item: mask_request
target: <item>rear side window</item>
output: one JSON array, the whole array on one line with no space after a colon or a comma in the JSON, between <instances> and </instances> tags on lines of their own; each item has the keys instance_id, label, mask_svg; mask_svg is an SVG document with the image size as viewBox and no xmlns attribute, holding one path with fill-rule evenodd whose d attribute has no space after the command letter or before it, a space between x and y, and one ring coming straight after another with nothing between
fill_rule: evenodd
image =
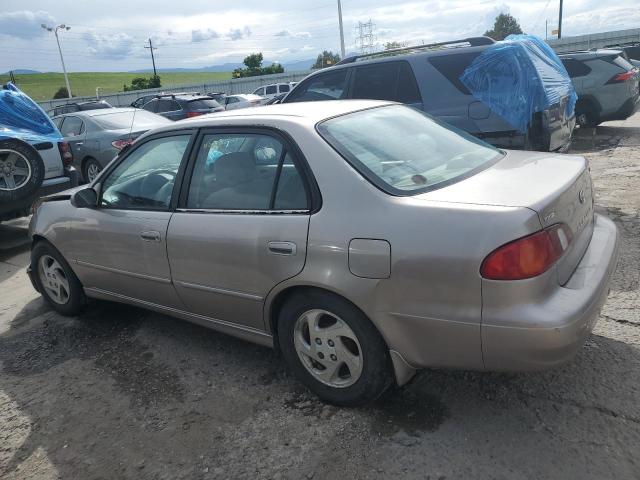
<instances>
[{"instance_id":1,"label":"rear side window","mask_svg":"<svg viewBox=\"0 0 640 480\"><path fill-rule=\"evenodd\" d=\"M287 103L294 102L309 101L330 100L343 99L346 93L346 82L348 69L340 69L335 71L321 74L313 77L293 91L287 98Z\"/></svg>"},{"instance_id":2,"label":"rear side window","mask_svg":"<svg viewBox=\"0 0 640 480\"><path fill-rule=\"evenodd\" d=\"M181 110L179 103L174 100L158 100L157 108L157 112L161 113L162 112L169 112L179 110Z\"/></svg>"},{"instance_id":3,"label":"rear side window","mask_svg":"<svg viewBox=\"0 0 640 480\"><path fill-rule=\"evenodd\" d=\"M289 92L290 90L290 86L287 84L282 84L284 85L280 85L279 88L280 93Z\"/></svg>"},{"instance_id":4,"label":"rear side window","mask_svg":"<svg viewBox=\"0 0 640 480\"><path fill-rule=\"evenodd\" d=\"M422 102L421 96L418 87L412 68L407 62L401 62L398 77L396 101L403 103L418 103Z\"/></svg>"},{"instance_id":5,"label":"rear side window","mask_svg":"<svg viewBox=\"0 0 640 480\"><path fill-rule=\"evenodd\" d=\"M204 109L208 109L217 108L221 105L216 101L212 99L203 99L199 100L195 100L188 102L189 108L195 110Z\"/></svg>"},{"instance_id":6,"label":"rear side window","mask_svg":"<svg viewBox=\"0 0 640 480\"><path fill-rule=\"evenodd\" d=\"M582 62L578 60L574 59L563 59L562 62L571 78L581 77L589 74L592 70L589 66Z\"/></svg>"},{"instance_id":7,"label":"rear side window","mask_svg":"<svg viewBox=\"0 0 640 480\"><path fill-rule=\"evenodd\" d=\"M462 53L430 57L429 61L433 67L451 83L454 85L457 90L466 95L470 95L469 89L459 80L466 68L482 53L480 52L468 52Z\"/></svg>"},{"instance_id":8,"label":"rear side window","mask_svg":"<svg viewBox=\"0 0 640 480\"><path fill-rule=\"evenodd\" d=\"M150 112L154 112L154 113L158 111L157 109L159 101L157 100L151 100L151 101L145 104L142 108L145 110Z\"/></svg>"},{"instance_id":9,"label":"rear side window","mask_svg":"<svg viewBox=\"0 0 640 480\"><path fill-rule=\"evenodd\" d=\"M398 63L382 63L375 65L355 68L355 77L352 98L358 99L395 100L395 90L398 73Z\"/></svg>"}]
</instances>

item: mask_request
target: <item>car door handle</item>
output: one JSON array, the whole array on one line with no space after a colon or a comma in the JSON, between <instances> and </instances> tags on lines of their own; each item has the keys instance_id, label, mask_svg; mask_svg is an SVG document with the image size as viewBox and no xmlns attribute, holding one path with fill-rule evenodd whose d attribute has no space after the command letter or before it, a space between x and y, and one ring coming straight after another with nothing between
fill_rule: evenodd
<instances>
[{"instance_id":1,"label":"car door handle","mask_svg":"<svg viewBox=\"0 0 640 480\"><path fill-rule=\"evenodd\" d=\"M268 248L271 253L282 255L295 255L297 250L296 244L292 242L273 241L268 243Z\"/></svg>"},{"instance_id":2,"label":"car door handle","mask_svg":"<svg viewBox=\"0 0 640 480\"><path fill-rule=\"evenodd\" d=\"M148 231L140 233L140 236L143 240L148 241L152 241L159 242L161 241L161 237L160 232L156 231Z\"/></svg>"},{"instance_id":3,"label":"car door handle","mask_svg":"<svg viewBox=\"0 0 640 480\"><path fill-rule=\"evenodd\" d=\"M84 145L83 144L83 142L75 142L75 145L80 146Z\"/></svg>"}]
</instances>

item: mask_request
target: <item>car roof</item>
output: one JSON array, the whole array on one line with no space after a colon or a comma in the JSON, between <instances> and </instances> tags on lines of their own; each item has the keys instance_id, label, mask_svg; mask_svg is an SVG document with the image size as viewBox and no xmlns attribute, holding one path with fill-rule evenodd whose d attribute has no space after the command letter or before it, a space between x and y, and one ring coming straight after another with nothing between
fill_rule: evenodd
<instances>
[{"instance_id":1,"label":"car roof","mask_svg":"<svg viewBox=\"0 0 640 480\"><path fill-rule=\"evenodd\" d=\"M288 104L280 104L226 111L204 115L190 119L182 120L156 130L153 132L170 131L180 128L199 128L224 125L226 121L244 119L256 125L264 124L265 120L284 119L302 124L316 124L324 120L349 113L382 106L398 104L394 102L375 100L333 100L318 102L296 102Z\"/></svg>"},{"instance_id":2,"label":"car roof","mask_svg":"<svg viewBox=\"0 0 640 480\"><path fill-rule=\"evenodd\" d=\"M66 113L58 115L52 118L57 118L69 116L86 117L92 117L105 115L109 115L117 113L137 111L140 110L130 107L114 107L107 109L98 109L81 111L71 112Z\"/></svg>"}]
</instances>

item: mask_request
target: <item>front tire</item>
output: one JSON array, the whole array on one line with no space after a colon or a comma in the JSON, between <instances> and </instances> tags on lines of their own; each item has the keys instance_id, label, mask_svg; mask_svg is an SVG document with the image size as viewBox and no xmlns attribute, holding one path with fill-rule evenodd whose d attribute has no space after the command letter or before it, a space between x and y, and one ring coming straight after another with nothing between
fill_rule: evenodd
<instances>
[{"instance_id":1,"label":"front tire","mask_svg":"<svg viewBox=\"0 0 640 480\"><path fill-rule=\"evenodd\" d=\"M44 241L40 241L34 247L31 254L31 267L34 274L34 278L39 291L50 306L57 312L66 316L76 316L81 312L86 302L86 298L81 283L62 255L51 245Z\"/></svg>"},{"instance_id":2,"label":"front tire","mask_svg":"<svg viewBox=\"0 0 640 480\"><path fill-rule=\"evenodd\" d=\"M300 380L322 400L335 405L352 407L368 403L379 397L392 383L392 368L387 346L378 331L364 314L345 299L327 292L308 291L296 294L287 300L279 312L278 321L278 341L286 362Z\"/></svg>"}]
</instances>

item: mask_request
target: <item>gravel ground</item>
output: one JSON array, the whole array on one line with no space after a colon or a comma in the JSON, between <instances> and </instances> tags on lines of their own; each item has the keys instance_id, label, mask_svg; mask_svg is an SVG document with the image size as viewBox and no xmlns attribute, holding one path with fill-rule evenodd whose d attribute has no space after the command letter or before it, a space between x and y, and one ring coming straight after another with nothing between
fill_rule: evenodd
<instances>
[{"instance_id":1,"label":"gravel ground","mask_svg":"<svg viewBox=\"0 0 640 480\"><path fill-rule=\"evenodd\" d=\"M326 478L513 479L550 478L567 479L640 478L640 114L625 122L612 122L593 131L577 131L573 150L588 157L595 183L598 208L616 221L622 235L621 259L609 298L594 333L572 363L551 372L515 375L423 370L408 386L390 392L372 406L359 409L342 409L322 404L297 383L274 352L178 320L126 306L96 302L81 318L66 319L51 312L31 287L24 271L28 261L25 220L0 225L0 477L7 479L109 479Z\"/></svg>"}]
</instances>

